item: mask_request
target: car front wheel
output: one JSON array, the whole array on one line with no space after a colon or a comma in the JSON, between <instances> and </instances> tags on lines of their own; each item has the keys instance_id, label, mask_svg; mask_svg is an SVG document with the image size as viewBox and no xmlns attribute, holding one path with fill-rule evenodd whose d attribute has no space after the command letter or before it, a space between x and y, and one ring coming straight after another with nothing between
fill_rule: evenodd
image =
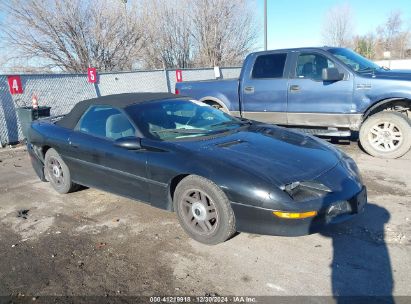
<instances>
[{"instance_id":1,"label":"car front wheel","mask_svg":"<svg viewBox=\"0 0 411 304\"><path fill-rule=\"evenodd\" d=\"M411 124L409 119L403 114L396 112L385 111L373 115L366 119L361 127L359 136L360 138L360 143L366 152L373 156L381 158L397 158L402 156L410 150L411 144Z\"/></svg>"},{"instance_id":2,"label":"car front wheel","mask_svg":"<svg viewBox=\"0 0 411 304\"><path fill-rule=\"evenodd\" d=\"M180 223L182 227L190 237L204 244L213 245L223 242L230 238L235 232L235 217L229 201L223 191L216 185L212 182L200 176L190 175L183 179L177 186L174 195L173 204Z\"/></svg>"}]
</instances>

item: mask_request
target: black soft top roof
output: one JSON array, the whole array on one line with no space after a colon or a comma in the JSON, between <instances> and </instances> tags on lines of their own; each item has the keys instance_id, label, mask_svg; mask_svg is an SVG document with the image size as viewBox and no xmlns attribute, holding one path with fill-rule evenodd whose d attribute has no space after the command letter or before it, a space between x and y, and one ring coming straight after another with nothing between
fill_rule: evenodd
<instances>
[{"instance_id":1,"label":"black soft top roof","mask_svg":"<svg viewBox=\"0 0 411 304\"><path fill-rule=\"evenodd\" d=\"M150 101L160 100L165 99L172 99L184 97L182 96L169 93L122 93L124 94L109 95L81 101L75 105L71 111L56 123L59 126L71 129L75 128L75 127L83 114L91 105L107 105L119 108L124 108L134 104Z\"/></svg>"}]
</instances>

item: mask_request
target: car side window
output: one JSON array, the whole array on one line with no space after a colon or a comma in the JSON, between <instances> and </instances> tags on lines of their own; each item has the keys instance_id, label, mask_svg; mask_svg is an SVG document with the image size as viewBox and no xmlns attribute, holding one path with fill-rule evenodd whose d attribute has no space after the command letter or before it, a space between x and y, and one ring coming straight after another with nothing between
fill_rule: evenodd
<instances>
[{"instance_id":1,"label":"car side window","mask_svg":"<svg viewBox=\"0 0 411 304\"><path fill-rule=\"evenodd\" d=\"M334 63L330 60L324 56L316 53L304 53L299 55L297 62L296 73L296 78L306 78L316 80L322 80L322 69L327 68L335 67Z\"/></svg>"},{"instance_id":2,"label":"car side window","mask_svg":"<svg viewBox=\"0 0 411 304\"><path fill-rule=\"evenodd\" d=\"M135 136L135 129L128 119L125 114L114 108L106 106L91 106L86 112L81 119L77 129L83 132L99 137L104 137L109 139L116 140L120 138L131 136Z\"/></svg>"},{"instance_id":3,"label":"car side window","mask_svg":"<svg viewBox=\"0 0 411 304\"><path fill-rule=\"evenodd\" d=\"M260 79L269 78L282 78L283 76L284 70L287 54L283 53L277 53L271 54L261 55L256 58L253 69L252 74L252 78Z\"/></svg>"}]
</instances>

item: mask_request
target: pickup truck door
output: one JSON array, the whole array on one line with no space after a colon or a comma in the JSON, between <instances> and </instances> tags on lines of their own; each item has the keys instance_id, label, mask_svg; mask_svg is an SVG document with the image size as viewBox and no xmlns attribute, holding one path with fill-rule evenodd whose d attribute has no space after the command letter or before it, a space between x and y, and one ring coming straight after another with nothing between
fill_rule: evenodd
<instances>
[{"instance_id":1,"label":"pickup truck door","mask_svg":"<svg viewBox=\"0 0 411 304\"><path fill-rule=\"evenodd\" d=\"M349 127L350 123L350 115L354 112L352 100L353 92L353 76L347 69L333 61L332 58L322 53L314 51L293 53L293 64L291 65L290 78L288 88L288 98L287 115L288 125L305 126L344 127ZM338 68L341 73L344 73L344 79L339 81L327 82L322 80L322 69L333 67Z\"/></svg>"},{"instance_id":2,"label":"pickup truck door","mask_svg":"<svg viewBox=\"0 0 411 304\"><path fill-rule=\"evenodd\" d=\"M288 63L286 52L271 52L273 53L256 54L248 59L249 64L244 70L241 76L240 91L241 111L243 117L269 123L286 124L287 90L288 77L285 77Z\"/></svg>"}]
</instances>

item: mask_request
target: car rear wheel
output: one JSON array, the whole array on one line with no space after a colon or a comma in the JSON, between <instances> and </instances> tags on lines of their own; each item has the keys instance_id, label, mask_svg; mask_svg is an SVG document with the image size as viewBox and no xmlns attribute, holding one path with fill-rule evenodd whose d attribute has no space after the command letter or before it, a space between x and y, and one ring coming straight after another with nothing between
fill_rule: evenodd
<instances>
[{"instance_id":1,"label":"car rear wheel","mask_svg":"<svg viewBox=\"0 0 411 304\"><path fill-rule=\"evenodd\" d=\"M230 238L235 232L235 217L229 201L223 191L216 185L210 181L200 176L190 175L182 180L177 186L174 195L173 204L180 223L182 227L190 237L204 244L213 245L223 242Z\"/></svg>"},{"instance_id":2,"label":"car rear wheel","mask_svg":"<svg viewBox=\"0 0 411 304\"><path fill-rule=\"evenodd\" d=\"M410 150L411 144L411 124L409 119L402 113L385 111L376 114L366 119L361 127L359 136L361 145L365 150L368 153L373 156L381 158L397 158L402 156Z\"/></svg>"},{"instance_id":3,"label":"car rear wheel","mask_svg":"<svg viewBox=\"0 0 411 304\"><path fill-rule=\"evenodd\" d=\"M79 186L72 182L69 168L67 166L60 156L57 151L51 148L46 151L45 157L45 173L46 179L50 182L52 186L58 193L63 194L71 192L77 190Z\"/></svg>"}]
</instances>

